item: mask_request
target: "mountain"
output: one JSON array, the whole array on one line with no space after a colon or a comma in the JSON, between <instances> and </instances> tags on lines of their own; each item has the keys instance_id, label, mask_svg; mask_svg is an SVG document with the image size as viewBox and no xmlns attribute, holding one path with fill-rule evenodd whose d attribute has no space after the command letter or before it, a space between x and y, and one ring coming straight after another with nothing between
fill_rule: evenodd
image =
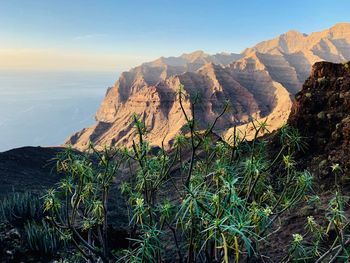
<instances>
[{"instance_id":1,"label":"mountain","mask_svg":"<svg viewBox=\"0 0 350 263\"><path fill-rule=\"evenodd\" d=\"M267 117L270 125L269 129L273 130L281 126L287 119L291 108L293 96L301 89L302 84L310 74L311 66L318 61L344 62L350 59L350 23L341 23L323 31L313 33L308 35L294 31L289 31L273 39L265 41L245 50L241 54L223 53L212 55L199 51L177 57L162 57L154 61L143 64L123 73L113 87L109 88L99 110L96 115L96 122L92 127L86 128L76 133L66 140L66 144L72 144L76 149L84 150L88 147L89 141L101 146L108 144L123 145L129 146L136 137L135 130L131 121L131 116L135 113L145 122L148 133L147 138L151 145L171 144L174 136L184 129L185 120L177 99L177 93L180 85L184 85L184 91L187 95L183 102L184 109L191 117L191 104L193 100L193 94L199 94L202 102L196 107L194 112L201 127L205 128L221 111L225 100L229 101L230 109L217 124L215 132L227 139L232 135L232 126L237 125L242 132L250 132L253 128L249 123L252 117L259 120Z\"/></svg>"}]
</instances>

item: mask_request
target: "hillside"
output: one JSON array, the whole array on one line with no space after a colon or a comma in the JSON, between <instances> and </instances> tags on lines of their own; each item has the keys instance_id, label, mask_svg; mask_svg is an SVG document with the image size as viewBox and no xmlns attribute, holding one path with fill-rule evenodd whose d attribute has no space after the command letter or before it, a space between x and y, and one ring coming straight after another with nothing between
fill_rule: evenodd
<instances>
[{"instance_id":1,"label":"hillside","mask_svg":"<svg viewBox=\"0 0 350 263\"><path fill-rule=\"evenodd\" d=\"M26 147L23 147L15 149L0 153L0 197L5 197L10 191L17 191L24 192L30 190L38 192L45 190L58 182L61 177L56 173L56 157L64 148Z\"/></svg>"}]
</instances>

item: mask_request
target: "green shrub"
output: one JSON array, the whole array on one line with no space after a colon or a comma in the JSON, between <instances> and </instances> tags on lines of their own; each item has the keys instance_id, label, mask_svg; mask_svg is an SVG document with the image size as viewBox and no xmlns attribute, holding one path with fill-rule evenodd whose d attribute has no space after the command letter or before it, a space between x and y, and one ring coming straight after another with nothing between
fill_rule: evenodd
<instances>
[{"instance_id":1,"label":"green shrub","mask_svg":"<svg viewBox=\"0 0 350 263\"><path fill-rule=\"evenodd\" d=\"M42 208L42 204L40 199L38 195L33 193L26 192L24 193L13 193L9 195L2 200L0 204L0 214L3 219L4 220L14 225L23 225L26 221L31 220L40 220L43 216Z\"/></svg>"},{"instance_id":2,"label":"green shrub","mask_svg":"<svg viewBox=\"0 0 350 263\"><path fill-rule=\"evenodd\" d=\"M59 249L65 246L65 243L58 232L53 228L49 224L43 220L39 224L33 221L29 221L25 224L24 229L24 241L28 246L31 251L39 253L45 255L52 255L56 254Z\"/></svg>"},{"instance_id":3,"label":"green shrub","mask_svg":"<svg viewBox=\"0 0 350 263\"><path fill-rule=\"evenodd\" d=\"M179 262L241 262L243 258L248 261L262 259L265 252L259 250L261 240L268 241L270 235L282 215L297 205L311 189L313 177L306 171L297 171L294 156L298 151L305 150L306 146L297 130L285 125L275 136L279 136L280 148L273 157L268 151L264 139L257 139L260 133L267 130L267 123L256 121L252 123L255 129L255 139L249 143L235 128L232 142L229 144L216 139L212 132L217 120L226 113L226 106L206 131L200 130L189 112L185 112L182 101L187 99L185 94L180 90L179 95L180 106L187 121L188 137L179 137L170 153L161 150L157 155L151 154L147 143L143 138L144 124L135 116L134 121L140 138L138 144L134 143L132 150L125 152L128 157L140 165L131 182L122 184L121 189L126 196L130 206L130 224L142 238L135 239L130 248L120 260L120 262L157 262L168 260L169 246L160 242L149 242L149 240L159 240L166 239L173 244L172 249L177 251ZM164 190L170 191L172 202L164 200ZM170 172L176 164L178 168L176 176ZM189 153L190 159L183 158L183 152ZM169 239L169 229L173 236L173 243ZM279 171L271 169L279 166ZM193 102L192 109L196 106Z\"/></svg>"},{"instance_id":4,"label":"green shrub","mask_svg":"<svg viewBox=\"0 0 350 263\"><path fill-rule=\"evenodd\" d=\"M179 95L179 103L187 123L184 128L186 135L181 134L176 137L173 148L168 152L163 149L156 153L152 152L149 143L145 140L146 126L137 115L133 116L138 139L134 141L131 149L118 149L110 146L99 152L90 144L91 155L78 156L70 149L60 155L57 163L59 169L68 176L60 182L58 187L47 192L44 206L58 231L68 231L85 260L109 262L115 259L107 242L107 231L108 196L115 177L126 167L130 167L130 180L121 183L121 190L127 200L131 234L129 248L118 258L119 262L152 262L175 261L168 255L176 253L179 262L237 262L259 260L264 257L264 251L260 245L263 241L268 243L272 232L279 226L282 215L298 205L311 190L313 178L309 172L298 170L295 159L296 152L307 149L303 139L295 129L285 126L274 136L278 136L279 148L269 152L265 139L258 139L259 135L267 130L267 121L252 121L255 131L254 140L248 141L235 128L230 144L217 139L213 132L215 125L228 109L228 105L223 105L223 109L205 131L199 127L193 116L198 99L191 106L193 112L185 112L183 105L184 101L190 102L186 93L180 88ZM297 238L290 253L294 255L300 254L299 245L303 242Z\"/></svg>"},{"instance_id":5,"label":"green shrub","mask_svg":"<svg viewBox=\"0 0 350 263\"><path fill-rule=\"evenodd\" d=\"M107 234L108 224L107 212L109 196L114 177L122 160L118 160L121 156L120 151L114 147L106 148L100 152L90 145L90 152L85 155L77 155L73 149L69 148L58 156L57 163L57 170L67 175L59 183L57 189L49 189L44 197L44 209L48 214L51 221L58 231L62 232L65 231L65 235L70 237L85 261L89 260L93 262L100 260L104 262L109 262L108 258L110 253Z\"/></svg>"}]
</instances>

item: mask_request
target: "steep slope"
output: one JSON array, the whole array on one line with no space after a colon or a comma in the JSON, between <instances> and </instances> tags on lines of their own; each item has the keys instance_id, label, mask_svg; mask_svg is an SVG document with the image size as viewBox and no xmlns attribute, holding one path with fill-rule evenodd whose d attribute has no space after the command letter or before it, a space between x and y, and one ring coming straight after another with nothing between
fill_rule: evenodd
<instances>
[{"instance_id":1,"label":"steep slope","mask_svg":"<svg viewBox=\"0 0 350 263\"><path fill-rule=\"evenodd\" d=\"M271 235L271 240L265 249L274 262L282 262L283 254L287 251L294 234L305 231L305 224L309 216L313 216L322 225L326 228L328 223L324 216L329 214L329 202L334 198L335 188L335 174L332 170L332 165L339 165L338 176L338 181L343 195L348 196L350 186L348 176L350 169L349 159L350 153L350 63L335 64L328 62L316 62L312 68L311 74L305 82L301 90L297 94L288 120L288 124L298 129L304 141L308 143L307 148L296 156L296 166L300 169L307 169L314 177L313 191L318 196L320 201L316 208L309 204L301 205L284 216L279 230ZM268 148L272 148L274 153L280 149L280 137L276 133L269 137ZM347 203L345 207L345 216L349 217L350 211ZM322 262L330 262L327 258Z\"/></svg>"},{"instance_id":2,"label":"steep slope","mask_svg":"<svg viewBox=\"0 0 350 263\"><path fill-rule=\"evenodd\" d=\"M170 77L164 81L160 81L154 85L146 85L130 96L125 103L120 103L115 111L118 114L102 113L97 114L98 121L96 125L73 136L70 140L77 148L84 149L87 145L87 141L92 140L98 144L121 144L130 146L135 136L135 130L130 118L134 113L142 118L140 119L145 122L148 132L148 139L152 145L160 145L163 141L167 146L178 132L180 132L185 124L185 119L181 110L177 97L178 88L181 83L184 87L184 91L187 95L184 101L184 107L188 115L191 116L191 96L198 93L201 98L201 102L199 106L195 108L196 119L200 120L200 125L204 128L216 118L223 108L223 101L227 98L232 109L224 115L218 124L219 131L230 128L231 124L234 120L240 120L239 122L246 122L250 116L259 115L259 107L251 93L232 77L229 70L221 66L210 63L202 67L197 72L188 72Z\"/></svg>"},{"instance_id":3,"label":"steep slope","mask_svg":"<svg viewBox=\"0 0 350 263\"><path fill-rule=\"evenodd\" d=\"M117 114L120 106L127 101L130 96L148 87L154 86L159 82L164 81L173 76L185 73L186 72L195 72L204 65L208 63L214 63L218 65L226 66L242 56L237 54L218 54L211 56L201 51L197 51L189 54L184 54L179 57L172 57L166 58L162 57L152 62L145 63L132 69L128 72L123 72L118 80L113 87L108 90L105 98L96 116L97 121L111 122Z\"/></svg>"},{"instance_id":4,"label":"steep slope","mask_svg":"<svg viewBox=\"0 0 350 263\"><path fill-rule=\"evenodd\" d=\"M288 123L298 129L307 140L309 146L307 151L308 155L303 157L304 165L321 177L327 176L331 175L331 166L335 164L339 164L344 174L348 174L350 170L349 160L350 154L350 63L336 64L325 62L318 62L313 67L311 75L306 81L301 91L297 94Z\"/></svg>"},{"instance_id":5,"label":"steep slope","mask_svg":"<svg viewBox=\"0 0 350 263\"><path fill-rule=\"evenodd\" d=\"M224 101L228 100L231 109L217 125L217 132L225 137L232 125L242 125L241 130L250 129L248 123L251 118L264 118L268 116L271 121L270 131L280 127L289 114L293 96L300 90L303 82L309 76L312 63L325 60L336 62L342 62L350 59L350 24L342 23L329 29L307 35L292 30L274 39L262 42L240 54L234 54L222 53L214 55L208 55L202 51L198 51L178 57L162 57L152 62L145 63L128 71L123 73L113 87L108 90L100 108L96 115L96 124L73 135L66 142L81 150L86 150L89 140L101 146L108 144L123 144L130 145L136 137L131 121L131 116L135 113L145 121L148 131L148 139L152 145L160 145L163 141L167 147L175 136L182 129L185 122L177 100L176 93L180 84L183 84L188 95L184 102L185 110L189 113L193 94L200 93L202 100L195 116L203 128L219 113Z\"/></svg>"}]
</instances>

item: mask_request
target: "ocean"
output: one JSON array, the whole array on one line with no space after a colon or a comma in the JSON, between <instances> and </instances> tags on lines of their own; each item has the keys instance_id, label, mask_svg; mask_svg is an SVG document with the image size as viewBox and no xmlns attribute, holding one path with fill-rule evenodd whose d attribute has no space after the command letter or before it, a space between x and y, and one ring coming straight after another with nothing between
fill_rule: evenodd
<instances>
[{"instance_id":1,"label":"ocean","mask_svg":"<svg viewBox=\"0 0 350 263\"><path fill-rule=\"evenodd\" d=\"M45 72L23 71L0 71L0 152L19 147L26 146L54 146L61 145L68 136L77 131L94 123L94 116L106 92L107 88L113 85L118 76L116 72Z\"/></svg>"}]
</instances>

